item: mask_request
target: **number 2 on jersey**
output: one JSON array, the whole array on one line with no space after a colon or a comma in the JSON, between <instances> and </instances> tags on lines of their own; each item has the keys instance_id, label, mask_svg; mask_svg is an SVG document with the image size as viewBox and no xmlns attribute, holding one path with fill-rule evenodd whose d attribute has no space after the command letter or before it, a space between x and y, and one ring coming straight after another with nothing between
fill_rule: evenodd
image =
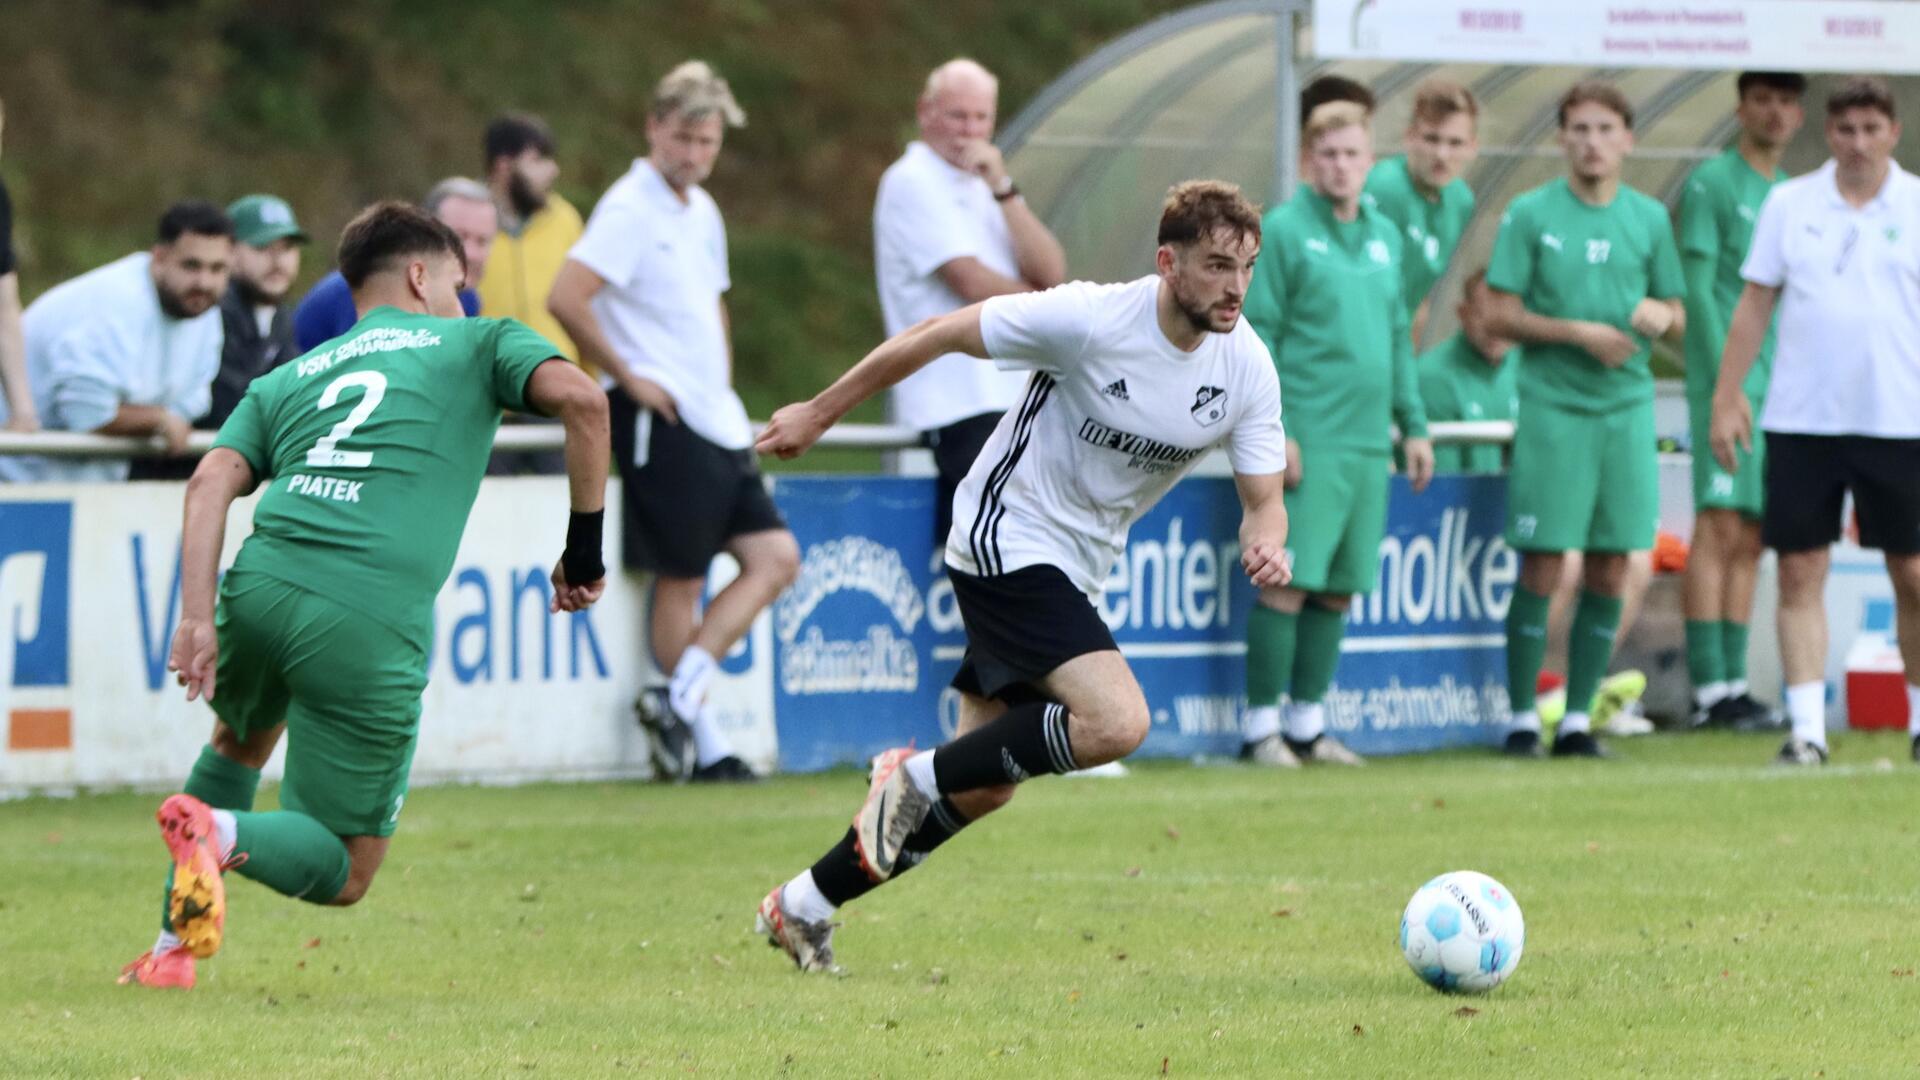
<instances>
[{"instance_id":1,"label":"number 2 on jersey","mask_svg":"<svg viewBox=\"0 0 1920 1080\"><path fill-rule=\"evenodd\" d=\"M372 451L345 451L337 449L339 443L351 436L355 429L367 420L383 398L387 383L386 377L378 371L358 371L339 376L325 388L318 403L318 409L325 410L337 404L343 391L351 386L363 387L363 396L343 420L338 423L309 450L306 456L306 465L351 468L363 468L371 465Z\"/></svg>"}]
</instances>

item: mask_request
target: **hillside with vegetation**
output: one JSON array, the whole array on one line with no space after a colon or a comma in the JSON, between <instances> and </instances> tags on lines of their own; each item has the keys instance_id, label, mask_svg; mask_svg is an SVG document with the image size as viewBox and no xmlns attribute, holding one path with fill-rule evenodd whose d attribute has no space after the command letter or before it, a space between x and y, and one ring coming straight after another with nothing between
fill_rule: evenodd
<instances>
[{"instance_id":1,"label":"hillside with vegetation","mask_svg":"<svg viewBox=\"0 0 1920 1080\"><path fill-rule=\"evenodd\" d=\"M336 233L357 207L382 196L418 197L438 177L480 172L480 133L491 115L508 108L539 112L554 126L563 168L560 191L584 212L640 152L648 90L657 76L687 56L708 59L730 80L750 119L732 135L709 187L729 218L739 385L755 416L816 387L875 343L881 325L872 281L870 211L877 178L912 133L912 105L927 69L954 55L973 55L1001 74L1003 122L1076 60L1142 21L1184 5L1176 0L1076 0L1068 5L986 0L570 0L564 3L500 0L8 0L0 17L7 46L0 79L7 120L0 171L13 195L24 297L149 242L156 214L171 199L197 194L222 202L256 190L284 195L314 237L297 290L327 270Z\"/></svg>"}]
</instances>

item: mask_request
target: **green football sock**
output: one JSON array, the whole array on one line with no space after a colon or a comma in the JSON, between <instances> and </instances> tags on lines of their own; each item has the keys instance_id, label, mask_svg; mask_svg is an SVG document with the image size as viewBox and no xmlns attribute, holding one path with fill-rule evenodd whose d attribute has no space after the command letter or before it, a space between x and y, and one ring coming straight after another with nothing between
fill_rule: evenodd
<instances>
[{"instance_id":1,"label":"green football sock","mask_svg":"<svg viewBox=\"0 0 1920 1080\"><path fill-rule=\"evenodd\" d=\"M1300 620L1299 613L1284 613L1256 602L1249 615L1246 687L1249 707L1275 706L1288 687L1294 667Z\"/></svg>"},{"instance_id":2,"label":"green football sock","mask_svg":"<svg viewBox=\"0 0 1920 1080\"><path fill-rule=\"evenodd\" d=\"M1607 596L1583 590L1577 603L1569 640L1569 667L1566 691L1569 712L1587 710L1611 660L1615 637L1623 606L1623 599L1618 596Z\"/></svg>"},{"instance_id":3,"label":"green football sock","mask_svg":"<svg viewBox=\"0 0 1920 1080\"><path fill-rule=\"evenodd\" d=\"M190 773L182 790L213 808L237 811L252 810L261 778L260 771L219 754L211 744L203 748ZM170 932L170 902L173 870L169 866L163 900L162 929Z\"/></svg>"},{"instance_id":4,"label":"green football sock","mask_svg":"<svg viewBox=\"0 0 1920 1080\"><path fill-rule=\"evenodd\" d=\"M1508 685L1511 711L1516 714L1533 711L1536 703L1537 681L1544 660L1547 644L1547 626L1550 597L1533 593L1517 585L1513 592L1506 621Z\"/></svg>"},{"instance_id":5,"label":"green football sock","mask_svg":"<svg viewBox=\"0 0 1920 1080\"><path fill-rule=\"evenodd\" d=\"M1291 693L1293 701L1303 704L1320 703L1333 681L1339 662L1346 618L1345 614L1309 602L1299 614L1299 641L1294 662Z\"/></svg>"},{"instance_id":6,"label":"green football sock","mask_svg":"<svg viewBox=\"0 0 1920 1080\"><path fill-rule=\"evenodd\" d=\"M289 897L319 904L331 902L346 885L351 862L344 842L316 820L296 811L283 810L261 813L236 812L235 856L245 856L234 871Z\"/></svg>"},{"instance_id":7,"label":"green football sock","mask_svg":"<svg viewBox=\"0 0 1920 1080\"><path fill-rule=\"evenodd\" d=\"M1695 690L1726 681L1725 652L1722 629L1727 624L1716 621L1689 620L1685 621L1685 636L1688 674L1692 686Z\"/></svg>"},{"instance_id":8,"label":"green football sock","mask_svg":"<svg viewBox=\"0 0 1920 1080\"><path fill-rule=\"evenodd\" d=\"M1749 627L1747 623L1731 621L1719 623L1724 666L1725 678L1730 681L1744 681L1747 677Z\"/></svg>"}]
</instances>

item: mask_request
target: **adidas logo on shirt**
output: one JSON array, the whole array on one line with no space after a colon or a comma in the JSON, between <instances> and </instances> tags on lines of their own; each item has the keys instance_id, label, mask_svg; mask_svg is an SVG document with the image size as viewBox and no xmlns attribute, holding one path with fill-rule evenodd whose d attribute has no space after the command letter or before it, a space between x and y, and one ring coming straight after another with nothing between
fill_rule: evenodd
<instances>
[{"instance_id":1,"label":"adidas logo on shirt","mask_svg":"<svg viewBox=\"0 0 1920 1080\"><path fill-rule=\"evenodd\" d=\"M1124 377L1105 387L1101 392L1105 395L1129 402L1130 398Z\"/></svg>"}]
</instances>

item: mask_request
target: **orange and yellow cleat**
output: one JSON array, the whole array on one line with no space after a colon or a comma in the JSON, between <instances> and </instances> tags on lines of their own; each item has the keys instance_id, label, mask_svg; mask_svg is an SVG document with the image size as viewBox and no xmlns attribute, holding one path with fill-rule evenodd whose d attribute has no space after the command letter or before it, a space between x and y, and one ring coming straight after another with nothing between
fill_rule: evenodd
<instances>
[{"instance_id":1,"label":"orange and yellow cleat","mask_svg":"<svg viewBox=\"0 0 1920 1080\"><path fill-rule=\"evenodd\" d=\"M190 989L194 987L196 978L194 955L183 946L157 952L150 950L124 967L117 981L120 985L136 984L148 987Z\"/></svg>"},{"instance_id":2,"label":"orange and yellow cleat","mask_svg":"<svg viewBox=\"0 0 1920 1080\"><path fill-rule=\"evenodd\" d=\"M223 874L227 854L218 850L218 839L210 806L192 796L178 793L165 800L156 815L164 841L175 862L169 900L169 919L183 949L195 958L205 959L214 955L221 945L226 907Z\"/></svg>"}]
</instances>

